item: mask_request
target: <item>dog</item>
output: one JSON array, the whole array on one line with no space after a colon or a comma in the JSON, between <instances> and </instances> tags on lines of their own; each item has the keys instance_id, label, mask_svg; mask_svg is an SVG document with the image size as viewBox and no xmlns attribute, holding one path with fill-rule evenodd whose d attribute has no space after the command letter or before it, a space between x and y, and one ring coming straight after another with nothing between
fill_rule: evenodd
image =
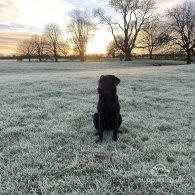
<instances>
[{"instance_id":1,"label":"dog","mask_svg":"<svg viewBox=\"0 0 195 195\"><path fill-rule=\"evenodd\" d=\"M120 83L120 79L113 75L102 75L99 80L98 82L98 86L97 90L99 94L99 98L97 106L97 113L94 114L93 118L93 122L95 127L97 131L96 135L99 135L98 140L97 138L96 143L98 142L102 142L103 140L103 134L104 130L113 130L113 140L116 141L118 140L117 133L119 132L118 130L122 122L122 118L120 112L120 107L118 99L116 86Z\"/></svg>"}]
</instances>

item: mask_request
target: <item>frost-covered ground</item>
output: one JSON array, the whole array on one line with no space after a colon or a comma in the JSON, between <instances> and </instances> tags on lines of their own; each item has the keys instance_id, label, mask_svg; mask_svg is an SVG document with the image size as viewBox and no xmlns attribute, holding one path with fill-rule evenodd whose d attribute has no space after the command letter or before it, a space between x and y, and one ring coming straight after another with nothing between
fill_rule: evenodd
<instances>
[{"instance_id":1,"label":"frost-covered ground","mask_svg":"<svg viewBox=\"0 0 195 195\"><path fill-rule=\"evenodd\" d=\"M156 67L150 66L154 61L139 61L116 63L68 63L34 63L7 61L0 61L0 194L14 195L21 194L81 194L108 195L123 194L135 195L170 194L174 195L195 194L195 64L191 65L167 66ZM118 87L118 92L123 120L121 128L124 134L119 134L119 141L113 143L111 133L106 131L103 143L95 145L94 128L92 122L92 116L96 109L98 96L96 91L98 78L102 74L115 74L122 80Z\"/></svg>"}]
</instances>

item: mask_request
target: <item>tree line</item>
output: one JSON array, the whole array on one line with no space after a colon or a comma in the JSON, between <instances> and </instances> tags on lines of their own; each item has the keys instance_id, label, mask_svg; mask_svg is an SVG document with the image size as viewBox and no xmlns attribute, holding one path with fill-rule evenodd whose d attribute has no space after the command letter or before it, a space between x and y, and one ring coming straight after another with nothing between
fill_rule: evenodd
<instances>
[{"instance_id":1,"label":"tree line","mask_svg":"<svg viewBox=\"0 0 195 195\"><path fill-rule=\"evenodd\" d=\"M62 30L57 24L51 23L46 25L44 31L41 35L35 35L29 40L25 40L19 43L18 48L18 54L28 56L30 62L30 57L34 55L38 57L40 62L45 54L54 57L55 61L57 62L60 55L66 56L70 50L74 50L80 57L81 61L85 61L87 45L89 41L93 36L97 28L98 24L93 22L93 18L98 18L99 24L106 25L112 35L113 39L107 46L107 53L112 56L118 56L127 61L131 60L133 51L135 49L142 49L147 50L151 59L154 52L163 52L168 53L172 52L177 53L182 53L186 54L186 60L189 65L191 62L191 56L195 51L195 3L191 2L185 2L183 3L168 9L163 15L156 13L155 0L109 0L109 6L116 13L117 17L109 16L104 9L100 8L93 9L92 13L86 10L72 10L70 13L70 21L67 26L67 31L72 37L68 40L64 40Z\"/></svg>"},{"instance_id":2,"label":"tree line","mask_svg":"<svg viewBox=\"0 0 195 195\"><path fill-rule=\"evenodd\" d=\"M42 34L37 34L33 36L29 39L24 40L20 42L17 47L17 55L21 57L25 56L31 61L32 56L36 56L41 62L44 56L52 56L55 60L57 62L60 55L66 56L72 48L78 54L83 62L85 59L87 44L95 31L96 25L92 21L92 17L90 12L86 10L85 11L77 10L72 10L70 14L70 21L67 26L68 31L71 35L71 37L68 41L64 39L61 27L55 23L50 23L46 25ZM71 44L73 46L71 49Z\"/></svg>"}]
</instances>

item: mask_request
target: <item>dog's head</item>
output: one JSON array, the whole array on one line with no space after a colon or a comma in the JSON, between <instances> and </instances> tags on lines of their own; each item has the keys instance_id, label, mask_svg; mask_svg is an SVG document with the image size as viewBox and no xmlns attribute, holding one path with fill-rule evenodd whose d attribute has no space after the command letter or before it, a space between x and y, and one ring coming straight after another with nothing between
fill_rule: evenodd
<instances>
[{"instance_id":1,"label":"dog's head","mask_svg":"<svg viewBox=\"0 0 195 195\"><path fill-rule=\"evenodd\" d=\"M106 99L110 100L115 94L116 96L116 86L120 83L120 79L113 75L102 75L99 80L98 85L98 93Z\"/></svg>"}]
</instances>

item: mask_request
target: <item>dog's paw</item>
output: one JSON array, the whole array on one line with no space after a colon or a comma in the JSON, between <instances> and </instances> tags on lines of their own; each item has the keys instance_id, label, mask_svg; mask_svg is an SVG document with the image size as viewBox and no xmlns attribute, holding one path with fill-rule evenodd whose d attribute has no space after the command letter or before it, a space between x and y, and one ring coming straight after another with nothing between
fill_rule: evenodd
<instances>
[{"instance_id":1,"label":"dog's paw","mask_svg":"<svg viewBox=\"0 0 195 195\"><path fill-rule=\"evenodd\" d=\"M117 141L118 139L118 137L117 136L113 136L113 141Z\"/></svg>"}]
</instances>

